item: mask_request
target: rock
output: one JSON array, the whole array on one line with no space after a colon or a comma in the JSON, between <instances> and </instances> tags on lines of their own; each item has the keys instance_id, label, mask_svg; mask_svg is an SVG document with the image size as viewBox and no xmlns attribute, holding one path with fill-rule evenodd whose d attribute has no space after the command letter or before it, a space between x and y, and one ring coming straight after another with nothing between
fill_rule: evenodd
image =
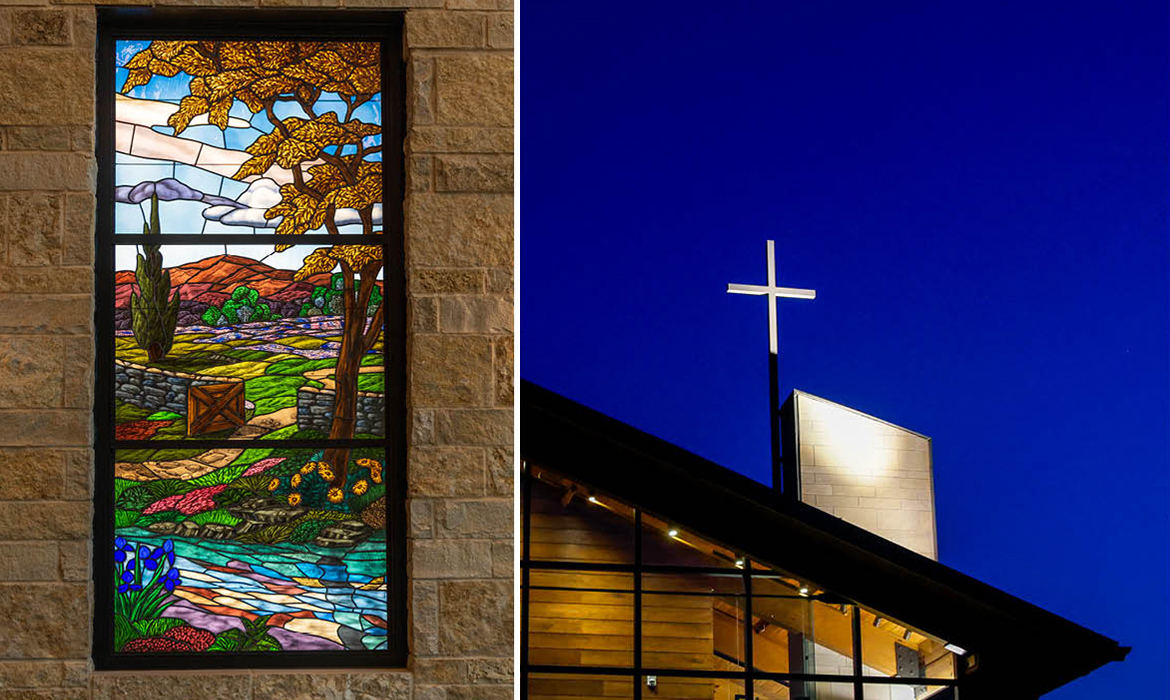
<instances>
[{"instance_id":1,"label":"rock","mask_svg":"<svg viewBox=\"0 0 1170 700\"><path fill-rule=\"evenodd\" d=\"M323 527L314 541L317 546L326 547L352 547L369 537L372 532L371 527L360 521L340 521Z\"/></svg>"},{"instance_id":2,"label":"rock","mask_svg":"<svg viewBox=\"0 0 1170 700\"><path fill-rule=\"evenodd\" d=\"M203 539L223 540L230 539L234 534L235 528L231 526L221 523L207 523L202 526L199 537Z\"/></svg>"},{"instance_id":3,"label":"rock","mask_svg":"<svg viewBox=\"0 0 1170 700\"><path fill-rule=\"evenodd\" d=\"M287 523L306 513L306 508L281 503L264 496L254 496L245 499L239 503L228 508L229 513L249 523L266 525Z\"/></svg>"},{"instance_id":4,"label":"rock","mask_svg":"<svg viewBox=\"0 0 1170 700\"><path fill-rule=\"evenodd\" d=\"M145 528L148 530L159 534L168 535L173 535L177 533L179 529L179 523L170 521L161 521L159 522L152 523Z\"/></svg>"}]
</instances>

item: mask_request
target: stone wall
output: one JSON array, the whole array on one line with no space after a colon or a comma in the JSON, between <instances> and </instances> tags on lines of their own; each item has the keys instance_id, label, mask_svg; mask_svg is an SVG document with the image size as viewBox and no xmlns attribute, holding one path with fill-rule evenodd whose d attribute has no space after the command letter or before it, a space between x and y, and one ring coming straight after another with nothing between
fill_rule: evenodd
<instances>
[{"instance_id":1,"label":"stone wall","mask_svg":"<svg viewBox=\"0 0 1170 700\"><path fill-rule=\"evenodd\" d=\"M182 373L148 367L124 361L116 360L114 378L115 397L138 407L151 410L167 410L186 416L188 408L188 391L190 387L243 382L239 379Z\"/></svg>"},{"instance_id":2,"label":"stone wall","mask_svg":"<svg viewBox=\"0 0 1170 700\"><path fill-rule=\"evenodd\" d=\"M805 502L937 561L937 551L929 438L833 402L802 392L793 392L799 424L796 432L800 475L800 499Z\"/></svg>"},{"instance_id":3,"label":"stone wall","mask_svg":"<svg viewBox=\"0 0 1170 700\"><path fill-rule=\"evenodd\" d=\"M319 389L311 387L300 387L297 394L297 429L312 429L327 433L331 430L335 394L333 390ZM358 392L356 415L356 432L384 436L385 402L383 393Z\"/></svg>"},{"instance_id":4,"label":"stone wall","mask_svg":"<svg viewBox=\"0 0 1170 700\"><path fill-rule=\"evenodd\" d=\"M303 7L305 12L344 12L347 7L404 9L408 82L406 249L408 296L408 486L409 666L401 670L94 672L90 663L92 595L90 568L93 480L94 244L95 10L89 0L0 0L0 302L5 310L0 328L0 618L12 622L0 628L0 698L71 700L293 700L316 698L451 700L512 698L513 480L512 425L513 114L512 9L508 0L159 0L157 5ZM113 0L107 4L151 6L152 0Z\"/></svg>"}]
</instances>

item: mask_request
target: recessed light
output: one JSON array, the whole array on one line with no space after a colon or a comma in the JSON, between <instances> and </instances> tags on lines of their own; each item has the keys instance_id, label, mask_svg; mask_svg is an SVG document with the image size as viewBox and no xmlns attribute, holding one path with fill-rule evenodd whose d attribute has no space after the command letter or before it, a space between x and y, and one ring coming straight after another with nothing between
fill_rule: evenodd
<instances>
[{"instance_id":1,"label":"recessed light","mask_svg":"<svg viewBox=\"0 0 1170 700\"><path fill-rule=\"evenodd\" d=\"M673 537L677 537L679 533L678 529L672 528L668 530L668 536Z\"/></svg>"}]
</instances>

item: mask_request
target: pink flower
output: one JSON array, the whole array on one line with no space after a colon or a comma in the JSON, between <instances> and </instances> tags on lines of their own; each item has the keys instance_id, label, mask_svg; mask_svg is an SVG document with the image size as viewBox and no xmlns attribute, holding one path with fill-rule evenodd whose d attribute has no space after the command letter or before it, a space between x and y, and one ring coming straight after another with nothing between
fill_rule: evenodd
<instances>
[{"instance_id":1,"label":"pink flower","mask_svg":"<svg viewBox=\"0 0 1170 700\"><path fill-rule=\"evenodd\" d=\"M242 476L251 476L260 473L285 461L288 458L282 457L270 457L256 462L243 473Z\"/></svg>"},{"instance_id":2,"label":"pink flower","mask_svg":"<svg viewBox=\"0 0 1170 700\"><path fill-rule=\"evenodd\" d=\"M213 486L197 489L188 493L165 497L145 508L142 514L147 515L164 511L175 510L184 515L192 515L215 508L214 497L227 488L227 484Z\"/></svg>"}]
</instances>

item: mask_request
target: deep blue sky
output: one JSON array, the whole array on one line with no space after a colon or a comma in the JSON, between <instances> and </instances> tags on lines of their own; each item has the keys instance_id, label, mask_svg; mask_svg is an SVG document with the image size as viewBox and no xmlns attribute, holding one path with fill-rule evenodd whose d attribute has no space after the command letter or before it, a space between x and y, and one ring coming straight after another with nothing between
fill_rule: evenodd
<instances>
[{"instance_id":1,"label":"deep blue sky","mask_svg":"<svg viewBox=\"0 0 1170 700\"><path fill-rule=\"evenodd\" d=\"M933 437L941 561L1134 647L1131 656L1049 695L1060 700L1167 696L1167 515L1170 510L1170 250L1167 228L1167 142L1170 87L1170 23L1165 3L989 2L672 2L596 6L529 0L521 9L521 375L764 482L769 481L765 301L724 293L726 282L763 283L765 238L777 239L781 283L817 288L818 300L782 303L780 383L850 405Z\"/></svg>"}]
</instances>

